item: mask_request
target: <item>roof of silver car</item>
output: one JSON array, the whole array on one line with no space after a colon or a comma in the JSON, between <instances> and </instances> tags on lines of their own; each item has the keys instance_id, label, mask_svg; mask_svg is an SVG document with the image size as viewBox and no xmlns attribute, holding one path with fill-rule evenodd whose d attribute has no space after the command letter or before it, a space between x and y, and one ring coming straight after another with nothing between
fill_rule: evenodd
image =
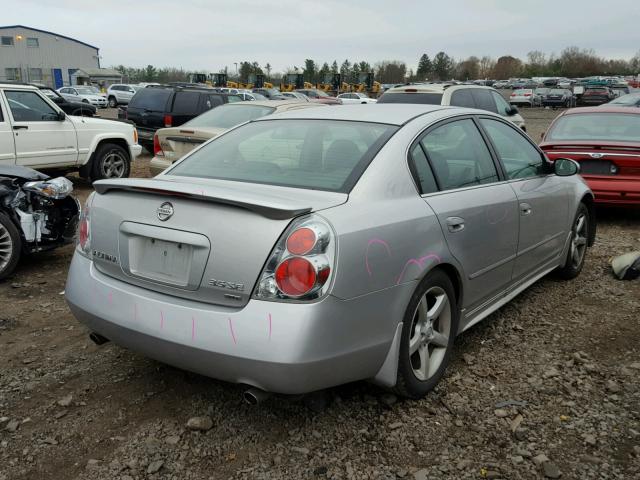
<instances>
[{"instance_id":1,"label":"roof of silver car","mask_svg":"<svg viewBox=\"0 0 640 480\"><path fill-rule=\"evenodd\" d=\"M257 121L263 121L279 119L313 119L346 120L365 122L380 123L395 125L402 125L421 115L453 108L448 106L417 104L359 104L357 105L336 105L329 108L296 110L289 112L280 113L258 119Z\"/></svg>"}]
</instances>

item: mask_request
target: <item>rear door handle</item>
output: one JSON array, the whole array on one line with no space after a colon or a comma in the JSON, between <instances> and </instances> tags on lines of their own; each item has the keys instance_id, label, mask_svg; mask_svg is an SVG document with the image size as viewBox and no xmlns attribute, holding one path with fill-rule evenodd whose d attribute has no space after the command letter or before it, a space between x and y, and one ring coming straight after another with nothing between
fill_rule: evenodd
<instances>
[{"instance_id":1,"label":"rear door handle","mask_svg":"<svg viewBox=\"0 0 640 480\"><path fill-rule=\"evenodd\" d=\"M448 217L446 220L447 227L450 232L452 233L456 233L462 231L465 227L464 219L460 217Z\"/></svg>"},{"instance_id":2,"label":"rear door handle","mask_svg":"<svg viewBox=\"0 0 640 480\"><path fill-rule=\"evenodd\" d=\"M522 216L526 216L531 214L532 212L532 208L530 204L526 203L521 203L520 206L520 211Z\"/></svg>"},{"instance_id":3,"label":"rear door handle","mask_svg":"<svg viewBox=\"0 0 640 480\"><path fill-rule=\"evenodd\" d=\"M28 126L24 125L14 125L13 128L13 130L24 130L28 129Z\"/></svg>"}]
</instances>

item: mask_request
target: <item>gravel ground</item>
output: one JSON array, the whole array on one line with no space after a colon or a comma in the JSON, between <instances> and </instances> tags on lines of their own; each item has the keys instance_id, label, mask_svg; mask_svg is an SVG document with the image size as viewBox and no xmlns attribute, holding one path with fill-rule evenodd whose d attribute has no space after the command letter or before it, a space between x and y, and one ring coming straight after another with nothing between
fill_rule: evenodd
<instances>
[{"instance_id":1,"label":"gravel ground","mask_svg":"<svg viewBox=\"0 0 640 480\"><path fill-rule=\"evenodd\" d=\"M611 256L640 248L640 212L601 210L597 244L590 251L581 277L568 283L547 277L458 339L452 364L440 385L422 401L406 401L364 382L342 386L306 399L273 397L256 408L242 403L241 388L169 367L110 344L97 348L69 312L61 295L73 247L25 259L13 277L0 286L0 480L63 479L398 479L553 478L580 479L640 479L640 280L622 283L612 277L608 263ZM532 137L537 138L557 112L529 108L523 111ZM146 177L147 155L137 161L132 174ZM85 198L91 187L75 178L78 195Z\"/></svg>"}]
</instances>

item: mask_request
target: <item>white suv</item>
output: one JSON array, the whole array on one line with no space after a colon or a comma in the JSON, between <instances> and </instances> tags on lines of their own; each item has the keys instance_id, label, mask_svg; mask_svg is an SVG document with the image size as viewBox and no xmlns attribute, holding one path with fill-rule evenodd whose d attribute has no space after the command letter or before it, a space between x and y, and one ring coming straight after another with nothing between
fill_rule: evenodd
<instances>
[{"instance_id":1,"label":"white suv","mask_svg":"<svg viewBox=\"0 0 640 480\"><path fill-rule=\"evenodd\" d=\"M498 91L490 87L473 85L420 84L413 85L409 84L390 88L378 99L378 103L412 103L464 107L490 111L501 115L526 132L526 126L523 118L518 112L517 108L509 104Z\"/></svg>"},{"instance_id":2,"label":"white suv","mask_svg":"<svg viewBox=\"0 0 640 480\"><path fill-rule=\"evenodd\" d=\"M137 85L115 84L108 87L107 94L108 107L114 108L120 105L127 105L131 99L139 89L144 88L144 87Z\"/></svg>"},{"instance_id":3,"label":"white suv","mask_svg":"<svg viewBox=\"0 0 640 480\"><path fill-rule=\"evenodd\" d=\"M28 85L0 83L0 165L21 165L37 169L78 170L83 177L93 180L108 178L123 178L129 176L132 160L141 153L141 147L138 143L137 130L129 123L95 118L68 116L53 102L36 87Z\"/></svg>"}]
</instances>

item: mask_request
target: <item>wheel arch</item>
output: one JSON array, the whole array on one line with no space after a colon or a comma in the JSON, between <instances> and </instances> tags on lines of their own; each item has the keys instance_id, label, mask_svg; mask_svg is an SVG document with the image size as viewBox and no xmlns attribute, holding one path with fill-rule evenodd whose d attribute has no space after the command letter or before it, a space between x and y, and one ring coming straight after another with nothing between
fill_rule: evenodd
<instances>
[{"instance_id":1,"label":"wheel arch","mask_svg":"<svg viewBox=\"0 0 640 480\"><path fill-rule=\"evenodd\" d=\"M80 167L80 176L88 179L91 174L92 168L96 153L101 146L107 144L116 144L124 149L131 163L131 154L127 140L123 137L106 137L95 140L90 149L90 154L88 157L88 161Z\"/></svg>"},{"instance_id":2,"label":"wheel arch","mask_svg":"<svg viewBox=\"0 0 640 480\"><path fill-rule=\"evenodd\" d=\"M451 263L445 262L437 264L432 268L426 271L420 280L419 284L431 273L438 270L443 271L449 278L453 286L457 306L461 308L463 296L463 288L462 277L457 267Z\"/></svg>"}]
</instances>

